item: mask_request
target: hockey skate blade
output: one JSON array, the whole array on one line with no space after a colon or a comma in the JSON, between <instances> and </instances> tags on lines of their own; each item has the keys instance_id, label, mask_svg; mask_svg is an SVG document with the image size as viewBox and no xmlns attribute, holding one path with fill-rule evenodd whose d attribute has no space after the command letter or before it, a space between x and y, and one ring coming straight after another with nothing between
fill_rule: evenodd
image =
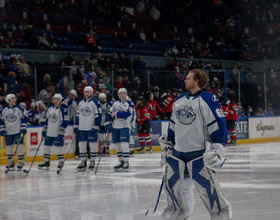
<instances>
[{"instance_id":1,"label":"hockey skate blade","mask_svg":"<svg viewBox=\"0 0 280 220\"><path fill-rule=\"evenodd\" d=\"M49 169L49 167L38 167L39 170L43 170L48 171Z\"/></svg>"}]
</instances>

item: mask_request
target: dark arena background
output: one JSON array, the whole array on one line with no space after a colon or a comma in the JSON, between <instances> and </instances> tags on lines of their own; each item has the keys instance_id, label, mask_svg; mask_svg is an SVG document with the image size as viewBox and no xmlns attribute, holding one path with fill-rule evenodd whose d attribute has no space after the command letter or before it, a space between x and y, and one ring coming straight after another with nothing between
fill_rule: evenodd
<instances>
[{"instance_id":1,"label":"dark arena background","mask_svg":"<svg viewBox=\"0 0 280 220\"><path fill-rule=\"evenodd\" d=\"M160 166L161 148L158 139L167 132L173 101L186 91L185 80L191 70L202 69L210 79L204 90L214 94L215 100L221 103L221 114L227 116L229 106L234 106L237 118L229 129L226 161L218 176L221 185L233 207L232 220L279 220L280 187L279 180L280 161L280 0L199 0L52 0L0 0L0 111L8 105L6 95L15 94L17 104L22 107L27 118L27 133L23 136L25 160L24 167L27 171L11 169L8 161L5 135L1 132L0 147L0 220L128 220L163 219L161 214L166 207L166 192L162 190L156 213L151 212L157 203L164 167ZM39 170L38 165L44 161L44 153L42 131L46 121L46 109L53 104L53 96L59 92L67 103L78 102L84 98L84 89L88 86L92 87L94 99L99 99L104 93L109 101L119 100L118 90L125 87L129 99L135 104L140 101L147 105L151 115L151 150L147 138L142 150L143 137L139 136L137 121L136 128L131 130L129 172L113 172L118 158L109 133L99 144L95 170L88 169L84 172L76 172L80 161L79 148L74 129L77 109L69 114L69 124L65 130L63 152L65 158L63 169L57 169L58 159L55 147L52 147L49 170ZM189 220L210 220L208 211L194 189L196 206ZM6 119L0 112L0 131L4 131L3 124ZM17 166L19 160L15 143L13 158ZM151 100L157 101L158 107L152 106Z\"/></svg>"}]
</instances>

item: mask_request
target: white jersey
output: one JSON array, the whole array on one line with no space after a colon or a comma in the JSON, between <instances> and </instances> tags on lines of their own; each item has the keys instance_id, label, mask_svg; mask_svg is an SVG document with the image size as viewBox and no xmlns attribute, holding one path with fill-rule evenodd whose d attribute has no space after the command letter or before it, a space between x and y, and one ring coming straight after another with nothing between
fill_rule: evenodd
<instances>
[{"instance_id":1,"label":"white jersey","mask_svg":"<svg viewBox=\"0 0 280 220\"><path fill-rule=\"evenodd\" d=\"M46 118L46 110L41 110L43 111L38 111L35 116L35 117L38 121L39 126L40 125L45 124Z\"/></svg>"},{"instance_id":2,"label":"white jersey","mask_svg":"<svg viewBox=\"0 0 280 220\"><path fill-rule=\"evenodd\" d=\"M47 136L52 137L57 137L59 133L60 134L64 134L65 130L68 125L68 115L67 110L64 106L56 107L53 105L49 107L46 114L46 119L45 126L47 126Z\"/></svg>"},{"instance_id":3,"label":"white jersey","mask_svg":"<svg viewBox=\"0 0 280 220\"><path fill-rule=\"evenodd\" d=\"M79 126L79 130L86 131L91 131L93 126L97 126L100 127L101 115L101 108L100 103L97 99L93 98L91 100L87 101L84 99L79 102L78 107L76 119L76 123L75 124Z\"/></svg>"},{"instance_id":4,"label":"white jersey","mask_svg":"<svg viewBox=\"0 0 280 220\"><path fill-rule=\"evenodd\" d=\"M117 101L115 101L113 105L109 111L107 117L106 116L106 121L108 121L112 113L113 112L117 112L117 113L112 123L112 128L120 129L123 128L127 128L131 129L131 123L133 115L134 109L134 104L130 101L122 102L119 100Z\"/></svg>"},{"instance_id":5,"label":"white jersey","mask_svg":"<svg viewBox=\"0 0 280 220\"><path fill-rule=\"evenodd\" d=\"M20 106L18 105L16 105L12 107L5 106L0 112L0 130L5 130L7 135L12 135L20 133L20 129L22 128L26 128L27 124L27 118L24 113L24 109Z\"/></svg>"},{"instance_id":6,"label":"white jersey","mask_svg":"<svg viewBox=\"0 0 280 220\"><path fill-rule=\"evenodd\" d=\"M174 149L180 152L190 152L202 150L205 148L205 141L208 141L216 143L220 143L225 145L227 142L227 131L225 119L223 114L221 108L219 100L216 96L211 93L207 92L202 92L194 96L190 96L190 93L186 93L177 98L173 105L171 118L170 119L168 131L168 139L174 144Z\"/></svg>"},{"instance_id":7,"label":"white jersey","mask_svg":"<svg viewBox=\"0 0 280 220\"><path fill-rule=\"evenodd\" d=\"M106 101L106 102L102 104L101 102L101 106L102 117L101 121L101 127L104 123L106 118L106 116L113 104L111 101Z\"/></svg>"},{"instance_id":8,"label":"white jersey","mask_svg":"<svg viewBox=\"0 0 280 220\"><path fill-rule=\"evenodd\" d=\"M67 98L62 101L62 105L63 105L67 108L69 121L70 123L74 123L76 117L77 109L77 102L74 100L72 100L68 98Z\"/></svg>"}]
</instances>

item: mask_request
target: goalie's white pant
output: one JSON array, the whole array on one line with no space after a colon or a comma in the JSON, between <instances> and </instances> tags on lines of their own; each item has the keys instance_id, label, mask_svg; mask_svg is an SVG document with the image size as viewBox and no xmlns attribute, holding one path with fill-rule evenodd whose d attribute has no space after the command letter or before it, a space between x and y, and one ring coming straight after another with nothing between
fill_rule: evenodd
<instances>
[{"instance_id":1,"label":"goalie's white pant","mask_svg":"<svg viewBox=\"0 0 280 220\"><path fill-rule=\"evenodd\" d=\"M164 176L164 186L167 197L167 201L168 205L162 214L163 218L171 220L183 220L187 218L193 211L195 203L193 189L192 191L193 184L191 178L184 178L185 164L183 161L173 156L168 156L166 160L166 168Z\"/></svg>"}]
</instances>

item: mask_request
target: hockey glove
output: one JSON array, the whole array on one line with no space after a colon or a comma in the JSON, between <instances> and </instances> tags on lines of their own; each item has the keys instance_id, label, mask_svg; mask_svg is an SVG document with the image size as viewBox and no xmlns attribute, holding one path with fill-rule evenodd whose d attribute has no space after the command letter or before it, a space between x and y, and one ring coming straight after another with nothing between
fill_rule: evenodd
<instances>
[{"instance_id":1,"label":"hockey glove","mask_svg":"<svg viewBox=\"0 0 280 220\"><path fill-rule=\"evenodd\" d=\"M111 128L111 123L109 121L104 123L105 129L107 132L109 130L110 132Z\"/></svg>"},{"instance_id":2,"label":"hockey glove","mask_svg":"<svg viewBox=\"0 0 280 220\"><path fill-rule=\"evenodd\" d=\"M206 148L206 150L203 156L203 160L206 167L216 172L220 171L220 170L224 163L226 159L226 149L222 144L218 143L211 143L207 141L205 144Z\"/></svg>"},{"instance_id":3,"label":"hockey glove","mask_svg":"<svg viewBox=\"0 0 280 220\"><path fill-rule=\"evenodd\" d=\"M78 125L74 125L73 128L74 126L74 133L76 133L80 130L78 130Z\"/></svg>"},{"instance_id":4,"label":"hockey glove","mask_svg":"<svg viewBox=\"0 0 280 220\"><path fill-rule=\"evenodd\" d=\"M166 134L163 134L158 140L160 144L161 148L161 166L163 166L166 162L166 160L167 156L172 155L173 150L173 146L172 142L168 141L167 140Z\"/></svg>"},{"instance_id":5,"label":"hockey glove","mask_svg":"<svg viewBox=\"0 0 280 220\"><path fill-rule=\"evenodd\" d=\"M1 136L5 136L6 135L6 131L5 130L1 130L0 134Z\"/></svg>"},{"instance_id":6,"label":"hockey glove","mask_svg":"<svg viewBox=\"0 0 280 220\"><path fill-rule=\"evenodd\" d=\"M22 129L21 128L20 133L24 135L23 136L27 133L27 130L26 129Z\"/></svg>"},{"instance_id":7,"label":"hockey glove","mask_svg":"<svg viewBox=\"0 0 280 220\"><path fill-rule=\"evenodd\" d=\"M46 135L46 131L43 130L42 133L42 137L43 139Z\"/></svg>"},{"instance_id":8,"label":"hockey glove","mask_svg":"<svg viewBox=\"0 0 280 220\"><path fill-rule=\"evenodd\" d=\"M94 133L98 133L100 128L97 126L92 126L92 130L90 130Z\"/></svg>"}]
</instances>

